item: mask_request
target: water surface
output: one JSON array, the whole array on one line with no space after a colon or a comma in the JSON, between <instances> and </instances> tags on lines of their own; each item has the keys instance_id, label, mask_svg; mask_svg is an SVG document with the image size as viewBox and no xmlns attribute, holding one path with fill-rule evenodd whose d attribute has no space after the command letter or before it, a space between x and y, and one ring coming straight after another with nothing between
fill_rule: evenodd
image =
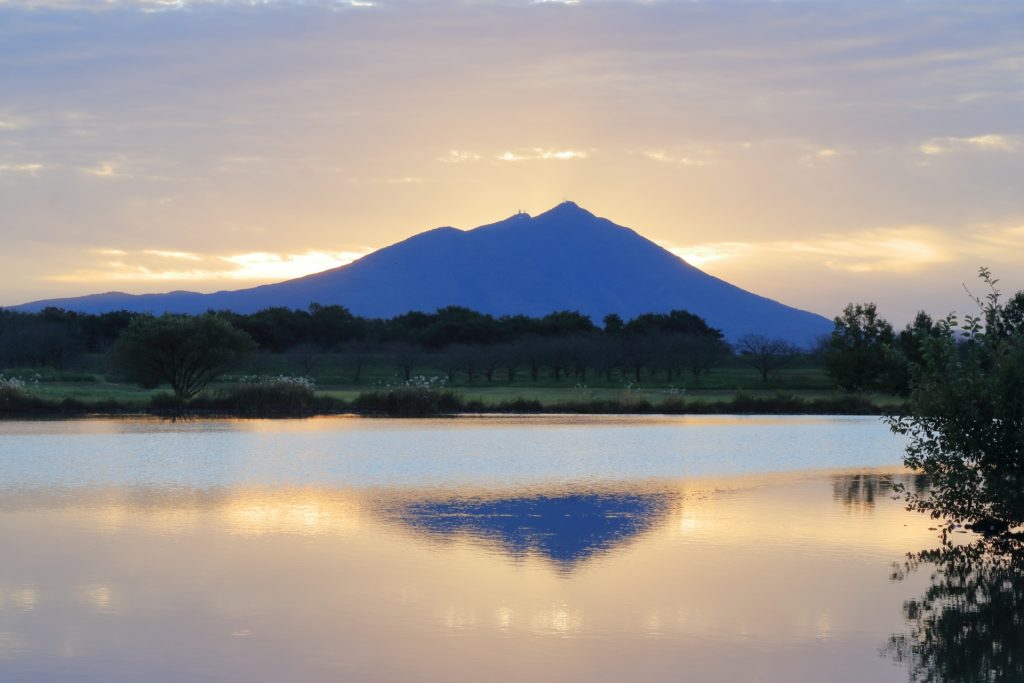
<instances>
[{"instance_id":1,"label":"water surface","mask_svg":"<svg viewBox=\"0 0 1024 683\"><path fill-rule=\"evenodd\" d=\"M903 681L908 673L881 652L892 635L907 629L901 604L928 587L927 572L890 582L892 562L936 543L927 519L906 512L888 496L892 480L916 483L897 467L902 447L876 418L692 418L543 417L399 421L329 418L300 421L89 421L0 423L0 543L8 550L0 567L0 681L668 681Z\"/></svg>"}]
</instances>

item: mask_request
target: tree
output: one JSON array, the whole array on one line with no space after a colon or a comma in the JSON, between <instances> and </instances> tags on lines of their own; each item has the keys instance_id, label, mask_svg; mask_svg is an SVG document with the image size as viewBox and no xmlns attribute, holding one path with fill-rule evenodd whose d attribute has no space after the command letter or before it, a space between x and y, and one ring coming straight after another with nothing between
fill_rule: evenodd
<instances>
[{"instance_id":1,"label":"tree","mask_svg":"<svg viewBox=\"0 0 1024 683\"><path fill-rule=\"evenodd\" d=\"M677 309L671 311L667 314L657 313L650 313L642 314L630 320L624 327L625 332L636 334L678 334L710 336L721 339L723 335L721 331L709 326L703 318L687 311Z\"/></svg>"},{"instance_id":2,"label":"tree","mask_svg":"<svg viewBox=\"0 0 1024 683\"><path fill-rule=\"evenodd\" d=\"M604 332L607 334L619 334L623 332L625 323L619 315L615 313L610 313L603 318L604 328Z\"/></svg>"},{"instance_id":3,"label":"tree","mask_svg":"<svg viewBox=\"0 0 1024 683\"><path fill-rule=\"evenodd\" d=\"M895 336L892 326L877 314L876 305L872 303L860 304L847 304L841 316L834 318L834 329L826 342L824 357L826 369L840 387L850 390L868 390L891 389L893 384L892 372L899 369L900 357L892 352Z\"/></svg>"},{"instance_id":4,"label":"tree","mask_svg":"<svg viewBox=\"0 0 1024 683\"><path fill-rule=\"evenodd\" d=\"M716 336L688 334L690 335L681 335L677 347L685 360L685 367L690 371L694 382L698 382L701 375L710 373L712 367L730 353L726 343Z\"/></svg>"},{"instance_id":5,"label":"tree","mask_svg":"<svg viewBox=\"0 0 1024 683\"><path fill-rule=\"evenodd\" d=\"M903 462L910 468L928 476L932 487L925 493L903 491L910 509L927 512L934 518L944 518L950 524L965 524L984 535L999 536L1024 523L1024 316L1020 315L1024 294L1019 293L1005 306L988 270L983 268L979 275L990 291L984 298L975 298L982 315L966 317L961 326L952 315L939 323L943 334L921 335L921 361L912 368L908 415L889 417L891 430L909 439Z\"/></svg>"},{"instance_id":6,"label":"tree","mask_svg":"<svg viewBox=\"0 0 1024 683\"><path fill-rule=\"evenodd\" d=\"M767 382L771 374L793 361L799 354L798 348L782 339L770 339L762 335L750 334L738 338L737 349L739 353L738 360L742 363L755 368L761 376L763 382Z\"/></svg>"},{"instance_id":7,"label":"tree","mask_svg":"<svg viewBox=\"0 0 1024 683\"><path fill-rule=\"evenodd\" d=\"M182 315L165 314L159 317L139 316L133 319L112 349L112 358L116 369L145 387L155 387L162 383L168 383L176 396L185 399L191 398L201 391L216 377L257 347L250 336L219 316L210 314L195 317Z\"/></svg>"},{"instance_id":8,"label":"tree","mask_svg":"<svg viewBox=\"0 0 1024 683\"><path fill-rule=\"evenodd\" d=\"M308 306L310 325L310 334L312 342L324 350L334 349L363 335L362 320L354 316L347 308L337 305L322 305L313 303Z\"/></svg>"}]
</instances>

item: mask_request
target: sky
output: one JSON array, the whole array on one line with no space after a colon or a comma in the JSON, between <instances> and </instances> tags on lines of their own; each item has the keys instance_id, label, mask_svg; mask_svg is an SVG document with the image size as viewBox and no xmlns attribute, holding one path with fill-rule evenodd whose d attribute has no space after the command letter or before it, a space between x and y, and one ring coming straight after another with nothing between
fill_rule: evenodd
<instances>
[{"instance_id":1,"label":"sky","mask_svg":"<svg viewBox=\"0 0 1024 683\"><path fill-rule=\"evenodd\" d=\"M553 2L456 0L0 0L0 304L114 290L133 292L234 289L324 270L433 227L449 225L467 229L525 211L535 215L567 199L651 238L711 274L768 297L832 317L849 302L873 301L890 321L903 325L918 311L971 313L979 266L989 266L1008 294L1024 287L1024 2L632 1Z\"/></svg>"}]
</instances>

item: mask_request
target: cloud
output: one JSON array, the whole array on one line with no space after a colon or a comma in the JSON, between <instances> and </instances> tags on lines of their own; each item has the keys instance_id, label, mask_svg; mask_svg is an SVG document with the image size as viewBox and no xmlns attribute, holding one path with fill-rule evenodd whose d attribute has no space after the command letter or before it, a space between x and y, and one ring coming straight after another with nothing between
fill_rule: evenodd
<instances>
[{"instance_id":1,"label":"cloud","mask_svg":"<svg viewBox=\"0 0 1024 683\"><path fill-rule=\"evenodd\" d=\"M713 159L707 155L703 158L685 155L681 156L671 154L662 149L642 151L642 155L651 160L663 163L685 166L692 166L697 167L706 166L715 163Z\"/></svg>"},{"instance_id":2,"label":"cloud","mask_svg":"<svg viewBox=\"0 0 1024 683\"><path fill-rule=\"evenodd\" d=\"M8 7L34 9L67 10L85 10L100 11L120 9L134 9L146 12L155 12L204 8L233 7L257 7L279 6L288 7L306 5L317 5L333 9L350 7L355 8L365 8L374 7L378 4L371 0L0 0L0 8Z\"/></svg>"},{"instance_id":3,"label":"cloud","mask_svg":"<svg viewBox=\"0 0 1024 683\"><path fill-rule=\"evenodd\" d=\"M496 156L496 160L504 162L541 161L553 160L557 161L578 160L588 158L588 152L584 151L564 149L538 148L528 149L508 150Z\"/></svg>"},{"instance_id":4,"label":"cloud","mask_svg":"<svg viewBox=\"0 0 1024 683\"><path fill-rule=\"evenodd\" d=\"M418 184L421 184L425 182L424 178L416 176L403 176L401 177L397 177L385 178L380 181L384 184L391 185Z\"/></svg>"},{"instance_id":5,"label":"cloud","mask_svg":"<svg viewBox=\"0 0 1024 683\"><path fill-rule=\"evenodd\" d=\"M113 163L107 162L103 162L94 166L82 169L82 172L95 177L102 178L111 178L126 177L126 174L119 171L117 166Z\"/></svg>"},{"instance_id":6,"label":"cloud","mask_svg":"<svg viewBox=\"0 0 1024 683\"><path fill-rule=\"evenodd\" d=\"M940 137L932 138L920 144L917 150L922 154L933 156L945 154L961 150L972 150L1007 152L1013 152L1021 147L1020 137L997 134L985 134L968 137Z\"/></svg>"},{"instance_id":7,"label":"cloud","mask_svg":"<svg viewBox=\"0 0 1024 683\"><path fill-rule=\"evenodd\" d=\"M142 251L143 254L164 258L194 261L200 261L204 258L196 253L150 249ZM120 250L109 250L116 253L125 254Z\"/></svg>"},{"instance_id":8,"label":"cloud","mask_svg":"<svg viewBox=\"0 0 1024 683\"><path fill-rule=\"evenodd\" d=\"M1016 224L984 226L977 232L974 240L965 246L966 250L983 257L1001 256L1019 261L1024 260L1024 222Z\"/></svg>"},{"instance_id":9,"label":"cloud","mask_svg":"<svg viewBox=\"0 0 1024 683\"><path fill-rule=\"evenodd\" d=\"M958 253L957 244L943 231L928 226L907 226L856 231L846 234L826 234L799 240L716 242L683 246L663 244L668 250L695 266L730 260L788 259L815 264L829 269L854 273L868 273L887 272L899 274L914 273L935 265L956 260Z\"/></svg>"},{"instance_id":10,"label":"cloud","mask_svg":"<svg viewBox=\"0 0 1024 683\"><path fill-rule=\"evenodd\" d=\"M25 174L34 177L38 176L39 171L43 170L45 166L39 163L10 163L0 162L0 174L10 173Z\"/></svg>"},{"instance_id":11,"label":"cloud","mask_svg":"<svg viewBox=\"0 0 1024 683\"><path fill-rule=\"evenodd\" d=\"M69 272L46 276L45 280L76 283L155 282L205 282L232 281L273 282L300 277L348 264L374 251L366 247L340 251L314 250L298 253L254 252L224 255L201 254L183 251L156 249L133 251L111 248L96 248L88 251L93 254L111 259ZM170 266L168 262L193 262L193 267L186 268Z\"/></svg>"},{"instance_id":12,"label":"cloud","mask_svg":"<svg viewBox=\"0 0 1024 683\"><path fill-rule=\"evenodd\" d=\"M478 161L483 158L480 154L470 151L465 150L451 149L439 158L439 161L446 163L463 163L467 162Z\"/></svg>"},{"instance_id":13,"label":"cloud","mask_svg":"<svg viewBox=\"0 0 1024 683\"><path fill-rule=\"evenodd\" d=\"M862 226L936 225L952 237L933 242L949 251L963 225L1024 216L1022 94L1021 7L1014 3L771 2L595 1L568 8L532 5L529 0L380 0L381 11L352 11L333 0L0 0L0 72L4 73L0 120L0 200L4 213L0 300L27 300L42 275L84 269L150 279L180 271L198 278L239 268L209 255L288 250L289 245L390 244L428 225L485 223L508 206L540 211L565 196L644 233L703 249L699 256L717 265L742 262L744 272L798 281L800 270L780 274L768 261L760 271L752 253L784 262L783 239L820 250L810 254L793 245L792 257L839 271L897 272L864 238ZM170 251L186 244L202 261L146 254L80 254L82 242ZM827 254L842 237L865 254ZM865 288L869 277L832 278ZM61 285L70 293L86 293L96 287ZM1012 241L1013 233L993 233L991 239ZM943 172L921 172L930 163Z\"/></svg>"},{"instance_id":14,"label":"cloud","mask_svg":"<svg viewBox=\"0 0 1024 683\"><path fill-rule=\"evenodd\" d=\"M833 163L845 156L849 156L852 152L829 147L824 148L820 148L802 156L799 161L802 166L811 167Z\"/></svg>"}]
</instances>

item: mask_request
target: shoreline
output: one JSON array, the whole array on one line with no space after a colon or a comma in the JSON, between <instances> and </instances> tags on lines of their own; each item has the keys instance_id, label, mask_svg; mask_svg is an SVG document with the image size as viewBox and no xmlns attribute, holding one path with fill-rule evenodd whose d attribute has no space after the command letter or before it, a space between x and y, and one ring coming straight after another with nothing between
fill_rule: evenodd
<instances>
[{"instance_id":1,"label":"shoreline","mask_svg":"<svg viewBox=\"0 0 1024 683\"><path fill-rule=\"evenodd\" d=\"M307 402L275 404L242 405L221 399L201 397L188 403L162 400L144 406L123 404L115 401L87 402L74 399L50 400L33 397L18 406L0 405L0 421L31 419L66 419L155 417L169 419L307 418L326 416L343 416L381 418L403 418L462 417L482 415L795 415L849 416L862 415L884 416L904 413L905 406L880 406L861 396L810 399L784 394L763 398L741 395L727 401L687 401L672 398L656 404L645 400L629 402L609 400L572 401L548 403L522 399L490 404L479 401L467 401L456 395L429 397L435 400L396 402L385 394L363 394L352 401L317 395Z\"/></svg>"}]
</instances>

